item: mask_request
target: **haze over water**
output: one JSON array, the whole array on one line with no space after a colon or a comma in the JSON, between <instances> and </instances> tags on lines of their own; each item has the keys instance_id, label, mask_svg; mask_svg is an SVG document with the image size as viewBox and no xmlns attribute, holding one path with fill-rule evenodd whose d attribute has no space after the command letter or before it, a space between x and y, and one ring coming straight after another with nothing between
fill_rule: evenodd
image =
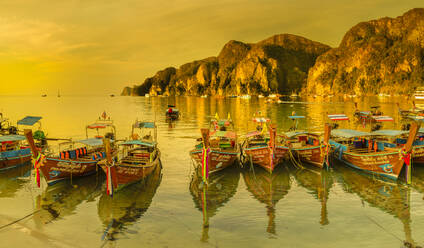
<instances>
[{"instance_id":1,"label":"haze over water","mask_svg":"<svg viewBox=\"0 0 424 248\"><path fill-rule=\"evenodd\" d=\"M291 103L277 104L267 104L264 99L253 98L249 100L188 97L60 97L43 97L0 97L0 111L13 122L27 115L43 116L42 125L48 136L54 138L62 137L76 139L85 138L85 126L93 122L104 110L116 123L118 138L129 137L132 123L136 120L157 120L158 134L163 169L147 180L115 194L113 200L105 195L104 177L101 173L79 180L68 181L47 188L46 183L38 190L27 166L0 174L0 227L34 212L32 216L0 230L1 247L17 247L21 246L44 247L253 247L402 247L403 240L423 246L424 220L424 167L415 166L412 186L379 181L337 164L328 171L296 168L289 162L282 163L272 176L259 168L241 170L236 168L226 171L213 177L213 182L205 191L192 176L194 170L189 154L200 134L199 128L208 127L210 118L217 113L224 118L230 113L239 136L255 127L250 118L259 111L277 123L279 132L286 131L292 123L287 117L294 111L299 115L305 115L307 119L299 124L301 129L307 127L316 131L322 131L327 113L346 113L349 117L353 116L354 106L353 99L298 99ZM395 117L395 124L384 124L386 128L399 128L400 124L396 105L398 101L404 110L411 107L405 98L370 98L356 98L360 109L368 110L369 106L380 105L383 113ZM165 122L164 114L168 104L175 104L182 113L181 119L171 124ZM344 125L353 128L364 129L361 124L352 121ZM202 227L205 221L209 222L209 227Z\"/></svg>"}]
</instances>

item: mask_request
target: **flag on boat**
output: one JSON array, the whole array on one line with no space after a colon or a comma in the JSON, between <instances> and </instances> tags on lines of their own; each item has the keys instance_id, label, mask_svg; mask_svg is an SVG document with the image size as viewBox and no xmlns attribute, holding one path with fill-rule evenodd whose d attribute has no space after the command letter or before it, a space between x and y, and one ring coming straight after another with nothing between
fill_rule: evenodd
<instances>
[{"instance_id":1,"label":"flag on boat","mask_svg":"<svg viewBox=\"0 0 424 248\"><path fill-rule=\"evenodd\" d=\"M107 118L107 115L105 111L104 111L101 116L104 120L105 119Z\"/></svg>"}]
</instances>

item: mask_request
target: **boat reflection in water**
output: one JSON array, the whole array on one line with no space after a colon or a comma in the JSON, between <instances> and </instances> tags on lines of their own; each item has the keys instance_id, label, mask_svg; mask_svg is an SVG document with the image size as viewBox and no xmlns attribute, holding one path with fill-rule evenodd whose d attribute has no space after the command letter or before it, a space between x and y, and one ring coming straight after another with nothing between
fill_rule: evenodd
<instances>
[{"instance_id":1,"label":"boat reflection in water","mask_svg":"<svg viewBox=\"0 0 424 248\"><path fill-rule=\"evenodd\" d=\"M113 198L105 192L105 185L103 188L103 192L98 203L98 215L105 228L101 238L106 242L110 241L114 241L118 239L118 235L122 234L129 233L128 227L136 222L142 217L149 207L156 192L161 182L162 176L162 165L160 165L146 178L143 180L127 186L114 193Z\"/></svg>"},{"instance_id":2,"label":"boat reflection in water","mask_svg":"<svg viewBox=\"0 0 424 248\"><path fill-rule=\"evenodd\" d=\"M243 177L248 191L258 200L266 205L267 212L268 218L268 223L267 232L271 234L276 234L275 221L275 207L278 201L282 199L286 195L287 195L291 186L289 172L285 166L280 166L276 167L272 173L270 173L263 169L255 169L254 167L246 168L242 171Z\"/></svg>"},{"instance_id":3,"label":"boat reflection in water","mask_svg":"<svg viewBox=\"0 0 424 248\"><path fill-rule=\"evenodd\" d=\"M294 177L296 181L300 186L305 188L314 196L320 201L321 205L321 213L320 224L325 225L329 224L327 209L327 201L329 197L329 192L333 184L333 179L330 171L323 169L315 168L317 167L307 166L309 167L299 168L290 167L290 170Z\"/></svg>"},{"instance_id":4,"label":"boat reflection in water","mask_svg":"<svg viewBox=\"0 0 424 248\"><path fill-rule=\"evenodd\" d=\"M393 216L402 222L405 235L404 243L405 247L415 247L415 242L413 241L411 227L410 204L410 189L409 187L387 181L383 181L361 173L352 172L352 170L341 165L336 167L335 176L344 189L348 193L353 193L359 196L363 201L368 202L370 207L375 207ZM383 228L377 222L369 217L370 221L375 223L377 228Z\"/></svg>"},{"instance_id":5,"label":"boat reflection in water","mask_svg":"<svg viewBox=\"0 0 424 248\"><path fill-rule=\"evenodd\" d=\"M412 187L418 191L419 192L424 194L424 167L422 166L414 166L412 172ZM423 194L423 198L424 200L424 196Z\"/></svg>"},{"instance_id":6,"label":"boat reflection in water","mask_svg":"<svg viewBox=\"0 0 424 248\"><path fill-rule=\"evenodd\" d=\"M72 215L76 213L77 206L84 202L90 202L95 200L102 192L102 182L105 180L99 169L99 173L86 177L75 179L72 181L63 181L51 186L47 187L43 193L36 198L36 209L40 211L35 212L33 218L37 226L40 228L44 225L61 218Z\"/></svg>"},{"instance_id":7,"label":"boat reflection in water","mask_svg":"<svg viewBox=\"0 0 424 248\"><path fill-rule=\"evenodd\" d=\"M14 197L18 190L22 188L30 179L31 169L31 163L32 162L28 161L21 166L11 169L0 172L0 198L6 197L10 198Z\"/></svg>"},{"instance_id":8,"label":"boat reflection in water","mask_svg":"<svg viewBox=\"0 0 424 248\"><path fill-rule=\"evenodd\" d=\"M209 175L208 184L203 183L201 175L201 168L197 166L197 169L193 172L189 188L191 194L196 208L202 211L203 219L202 236L200 241L206 242L209 238L209 218L215 216L219 208L223 206L236 194L240 176L240 172L238 168L231 167L224 170Z\"/></svg>"}]
</instances>

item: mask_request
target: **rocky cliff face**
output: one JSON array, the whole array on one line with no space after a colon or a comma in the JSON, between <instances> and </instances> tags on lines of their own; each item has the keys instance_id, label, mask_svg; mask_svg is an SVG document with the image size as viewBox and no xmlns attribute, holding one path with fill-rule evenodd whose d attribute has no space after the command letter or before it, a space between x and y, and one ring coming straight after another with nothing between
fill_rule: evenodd
<instances>
[{"instance_id":1,"label":"rocky cliff face","mask_svg":"<svg viewBox=\"0 0 424 248\"><path fill-rule=\"evenodd\" d=\"M217 57L212 57L185 64L176 69L171 67L159 72L154 76L146 79L142 85L131 88L126 87L121 95L143 95L147 93L154 95L160 94L167 95L217 95L268 94L275 93L288 94L299 91L306 86L308 71L315 63L318 56L329 50L329 46L297 36L288 34L280 34L254 44L247 44L237 41L228 42Z\"/></svg>"},{"instance_id":2,"label":"rocky cliff face","mask_svg":"<svg viewBox=\"0 0 424 248\"><path fill-rule=\"evenodd\" d=\"M309 70L306 90L310 93L322 95L333 93L345 93L363 95L368 94L389 93L409 94L416 87L424 84L424 9L414 9L397 18L384 18L360 23L349 30L345 35L339 47L330 50L319 57L313 67Z\"/></svg>"}]
</instances>

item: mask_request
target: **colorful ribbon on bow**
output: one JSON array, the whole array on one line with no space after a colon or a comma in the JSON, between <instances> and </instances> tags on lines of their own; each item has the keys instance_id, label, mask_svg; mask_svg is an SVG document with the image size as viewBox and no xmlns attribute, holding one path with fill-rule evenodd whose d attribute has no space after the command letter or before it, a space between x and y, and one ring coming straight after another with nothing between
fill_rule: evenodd
<instances>
[{"instance_id":1,"label":"colorful ribbon on bow","mask_svg":"<svg viewBox=\"0 0 424 248\"><path fill-rule=\"evenodd\" d=\"M209 174L209 158L210 148L203 148L202 153L202 177L204 182L208 182L207 181Z\"/></svg>"},{"instance_id":2,"label":"colorful ribbon on bow","mask_svg":"<svg viewBox=\"0 0 424 248\"><path fill-rule=\"evenodd\" d=\"M405 147L404 149L403 147L400 152L401 157L406 165L406 180L407 184L411 184L411 153L406 151Z\"/></svg>"},{"instance_id":3,"label":"colorful ribbon on bow","mask_svg":"<svg viewBox=\"0 0 424 248\"><path fill-rule=\"evenodd\" d=\"M41 179L40 176L39 168L44 165L44 163L45 155L41 154L41 152L39 152L37 158L33 159L32 163L33 161L34 168L36 172L35 176L37 184L38 187L40 188Z\"/></svg>"},{"instance_id":4,"label":"colorful ribbon on bow","mask_svg":"<svg viewBox=\"0 0 424 248\"><path fill-rule=\"evenodd\" d=\"M115 165L110 166L107 163L106 168L106 193L111 197L113 197L113 187L111 171L111 167Z\"/></svg>"}]
</instances>

